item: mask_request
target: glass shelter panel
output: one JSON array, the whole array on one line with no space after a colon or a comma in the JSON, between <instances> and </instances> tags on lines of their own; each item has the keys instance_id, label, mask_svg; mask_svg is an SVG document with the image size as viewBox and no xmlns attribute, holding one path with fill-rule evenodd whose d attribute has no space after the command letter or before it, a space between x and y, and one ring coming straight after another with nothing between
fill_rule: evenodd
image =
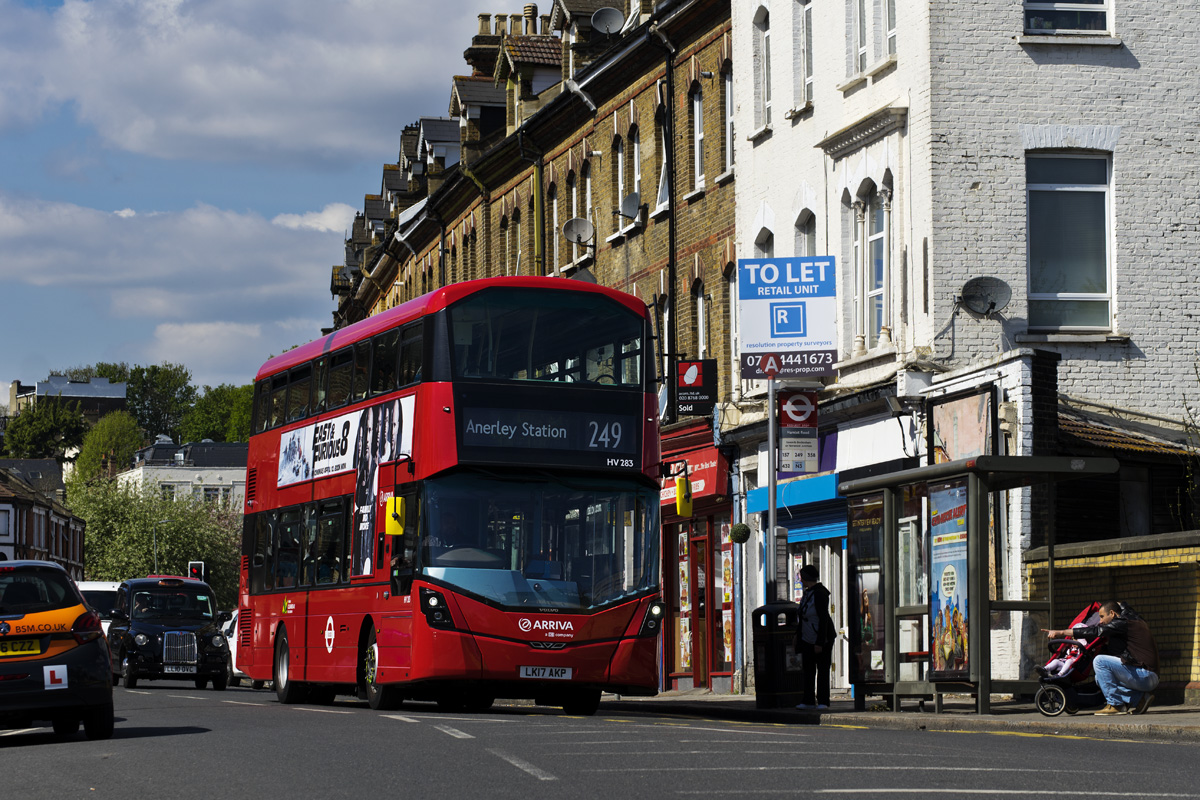
<instances>
[{"instance_id":1,"label":"glass shelter panel","mask_svg":"<svg viewBox=\"0 0 1200 800\"><path fill-rule=\"evenodd\" d=\"M848 503L849 528L847 545L848 561L848 573L853 581L849 595L851 618L851 675L857 675L859 681L876 682L885 680L884 651L885 620L884 615L883 531L883 495L879 493L853 498Z\"/></svg>"}]
</instances>

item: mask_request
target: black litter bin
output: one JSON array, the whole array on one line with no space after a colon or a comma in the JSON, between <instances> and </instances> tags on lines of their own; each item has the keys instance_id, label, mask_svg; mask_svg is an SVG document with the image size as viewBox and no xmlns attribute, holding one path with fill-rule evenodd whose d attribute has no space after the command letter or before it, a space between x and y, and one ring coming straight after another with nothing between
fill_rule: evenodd
<instances>
[{"instance_id":1,"label":"black litter bin","mask_svg":"<svg viewBox=\"0 0 1200 800\"><path fill-rule=\"evenodd\" d=\"M799 620L799 606L792 602L774 602L755 609L753 613L753 639L756 694L756 708L793 707L802 701L802 677L799 656L795 648L795 634Z\"/></svg>"}]
</instances>

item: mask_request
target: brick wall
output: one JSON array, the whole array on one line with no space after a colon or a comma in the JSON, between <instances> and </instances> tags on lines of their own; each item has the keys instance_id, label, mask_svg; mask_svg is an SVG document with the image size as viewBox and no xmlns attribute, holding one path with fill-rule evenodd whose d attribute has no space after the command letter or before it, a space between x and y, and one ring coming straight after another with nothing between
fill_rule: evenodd
<instances>
[{"instance_id":1,"label":"brick wall","mask_svg":"<svg viewBox=\"0 0 1200 800\"><path fill-rule=\"evenodd\" d=\"M1160 688L1154 692L1160 702L1200 702L1200 658L1196 657L1200 646L1200 532L1195 531L1129 539L1056 547L1054 596L1055 618L1049 622L1054 629L1064 627L1092 601L1118 600L1130 604L1149 623L1160 651ZM1027 553L1025 566L1031 597L1045 597L1047 588L1046 552L1043 548Z\"/></svg>"}]
</instances>

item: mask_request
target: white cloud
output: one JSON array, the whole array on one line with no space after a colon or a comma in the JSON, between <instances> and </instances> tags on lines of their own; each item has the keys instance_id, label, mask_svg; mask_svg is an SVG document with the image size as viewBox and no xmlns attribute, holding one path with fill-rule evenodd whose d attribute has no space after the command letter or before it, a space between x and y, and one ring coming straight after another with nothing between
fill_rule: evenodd
<instances>
[{"instance_id":1,"label":"white cloud","mask_svg":"<svg viewBox=\"0 0 1200 800\"><path fill-rule=\"evenodd\" d=\"M494 11L492 0L459 0L450 7L425 0L295 0L285 4L255 0L209 0L200 4L178 0L67 0L60 8L24 9L17 0L0 0L0 127L28 123L56 104L68 104L112 147L155 157L231 161L319 161L339 164L369 154L394 160L402 126L421 115L446 115L451 76L469 71L461 55L477 28L475 13ZM437 36L427 35L431 25L439 27Z\"/></svg>"},{"instance_id":2,"label":"white cloud","mask_svg":"<svg viewBox=\"0 0 1200 800\"><path fill-rule=\"evenodd\" d=\"M321 211L302 214L279 214L271 220L273 224L293 230L304 229L325 232L337 232L348 233L357 211L352 207L343 203L334 203L325 206Z\"/></svg>"},{"instance_id":3,"label":"white cloud","mask_svg":"<svg viewBox=\"0 0 1200 800\"><path fill-rule=\"evenodd\" d=\"M181 212L120 215L63 203L15 200L0 193L0 285L5 286L6 312L12 330L39 331L39 345L52 352L72 353L65 361L49 363L28 376L24 352L0 352L0 372L28 381L43 378L47 370L102 360L147 364L168 361L188 365L198 383L247 383L266 357L315 338L332 322L333 303L327 291L333 261L343 246L342 231L328 232L309 227L283 228L258 215L199 205ZM319 218L325 211L301 216ZM51 347L56 336L65 343Z\"/></svg>"}]
</instances>

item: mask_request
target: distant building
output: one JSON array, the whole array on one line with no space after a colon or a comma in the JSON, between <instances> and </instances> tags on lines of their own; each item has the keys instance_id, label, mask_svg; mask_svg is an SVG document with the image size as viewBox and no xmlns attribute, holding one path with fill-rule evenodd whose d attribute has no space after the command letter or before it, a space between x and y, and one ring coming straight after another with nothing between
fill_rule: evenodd
<instances>
[{"instance_id":1,"label":"distant building","mask_svg":"<svg viewBox=\"0 0 1200 800\"><path fill-rule=\"evenodd\" d=\"M244 502L246 466L248 453L248 443L224 443L208 441L176 445L168 437L160 436L156 442L136 452L133 468L117 475L118 483L123 486L137 485L157 488L164 497L175 499L190 497L215 503L230 504L239 509Z\"/></svg>"},{"instance_id":2,"label":"distant building","mask_svg":"<svg viewBox=\"0 0 1200 800\"><path fill-rule=\"evenodd\" d=\"M0 469L6 470L48 498L61 503L65 501L65 482L64 466L55 459L0 459Z\"/></svg>"},{"instance_id":3,"label":"distant building","mask_svg":"<svg viewBox=\"0 0 1200 800\"><path fill-rule=\"evenodd\" d=\"M9 417L15 417L38 402L53 399L69 403L78 403L80 411L89 424L94 424L102 417L112 411L125 409L127 404L126 397L127 384L123 382L113 383L106 378L94 377L87 381L73 381L64 376L52 375L46 380L37 382L33 387L14 381L10 384L9 397Z\"/></svg>"},{"instance_id":4,"label":"distant building","mask_svg":"<svg viewBox=\"0 0 1200 800\"><path fill-rule=\"evenodd\" d=\"M37 559L55 562L63 566L74 579L82 580L84 576L84 520L74 516L64 505L44 494L12 470L0 468L0 555L5 559Z\"/></svg>"}]
</instances>

